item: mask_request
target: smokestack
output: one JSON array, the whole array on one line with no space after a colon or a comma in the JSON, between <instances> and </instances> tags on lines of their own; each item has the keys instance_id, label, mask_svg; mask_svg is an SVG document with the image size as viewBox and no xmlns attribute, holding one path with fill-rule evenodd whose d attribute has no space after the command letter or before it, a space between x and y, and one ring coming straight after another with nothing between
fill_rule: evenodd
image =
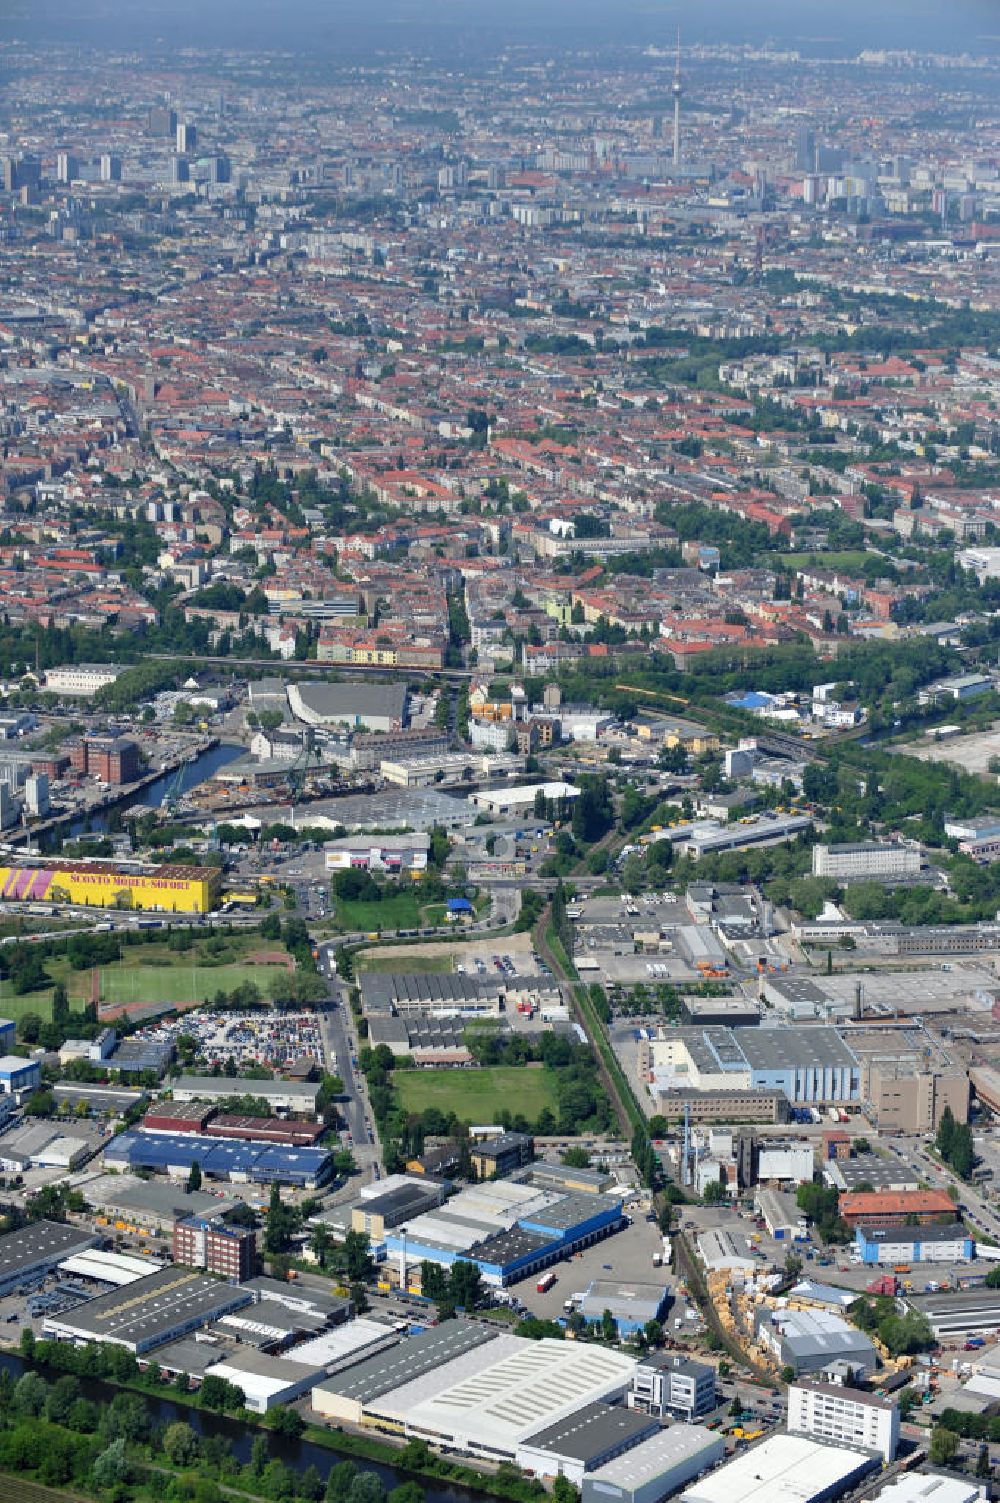
<instances>
[{"instance_id":1,"label":"smokestack","mask_svg":"<svg viewBox=\"0 0 1000 1503\"><path fill-rule=\"evenodd\" d=\"M863 983L859 980L855 984L853 1016L854 1021L861 1021L863 1014Z\"/></svg>"}]
</instances>

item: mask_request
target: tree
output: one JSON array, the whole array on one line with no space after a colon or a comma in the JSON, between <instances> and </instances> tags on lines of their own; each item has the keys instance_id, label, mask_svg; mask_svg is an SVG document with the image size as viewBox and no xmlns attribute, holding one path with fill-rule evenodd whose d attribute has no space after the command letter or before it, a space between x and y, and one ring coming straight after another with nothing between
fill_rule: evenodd
<instances>
[{"instance_id":1,"label":"tree","mask_svg":"<svg viewBox=\"0 0 1000 1503\"><path fill-rule=\"evenodd\" d=\"M305 1423L300 1413L296 1410L287 1406L282 1406L275 1410L271 1419L271 1426L278 1434L290 1439L296 1439L301 1435L305 1427Z\"/></svg>"},{"instance_id":2,"label":"tree","mask_svg":"<svg viewBox=\"0 0 1000 1503\"><path fill-rule=\"evenodd\" d=\"M703 1195L704 1202L708 1205L718 1205L725 1201L727 1197L727 1192L725 1187L721 1181L710 1181L706 1186Z\"/></svg>"},{"instance_id":3,"label":"tree","mask_svg":"<svg viewBox=\"0 0 1000 1503\"><path fill-rule=\"evenodd\" d=\"M124 1437L119 1436L94 1461L91 1471L91 1478L94 1485L98 1490L113 1492L120 1484L128 1483L131 1477L131 1466L126 1453L126 1443Z\"/></svg>"},{"instance_id":4,"label":"tree","mask_svg":"<svg viewBox=\"0 0 1000 1503\"><path fill-rule=\"evenodd\" d=\"M950 1465L954 1460L958 1451L959 1437L956 1433L939 1425L934 1427L932 1432L929 1450L929 1459L933 1465L944 1466Z\"/></svg>"},{"instance_id":5,"label":"tree","mask_svg":"<svg viewBox=\"0 0 1000 1503\"><path fill-rule=\"evenodd\" d=\"M251 1449L250 1469L255 1477L261 1478L268 1460L269 1449L267 1438L263 1435L257 1435L253 1441Z\"/></svg>"},{"instance_id":6,"label":"tree","mask_svg":"<svg viewBox=\"0 0 1000 1503\"><path fill-rule=\"evenodd\" d=\"M736 1394L731 1403L729 1409L729 1414L734 1418L739 1418L743 1412L743 1407L741 1399Z\"/></svg>"},{"instance_id":7,"label":"tree","mask_svg":"<svg viewBox=\"0 0 1000 1503\"><path fill-rule=\"evenodd\" d=\"M319 1503L324 1495L324 1486L322 1478L316 1466L311 1464L299 1478L298 1489L298 1496L310 1503Z\"/></svg>"},{"instance_id":8,"label":"tree","mask_svg":"<svg viewBox=\"0 0 1000 1503\"><path fill-rule=\"evenodd\" d=\"M40 1416L45 1406L47 1395L47 1386L43 1378L37 1373L30 1370L21 1376L15 1385L13 1395L13 1403L17 1413L34 1418Z\"/></svg>"},{"instance_id":9,"label":"tree","mask_svg":"<svg viewBox=\"0 0 1000 1503\"><path fill-rule=\"evenodd\" d=\"M611 1310L606 1308L603 1312L601 1320L601 1335L603 1340L607 1343L613 1343L617 1340L618 1332L616 1321Z\"/></svg>"},{"instance_id":10,"label":"tree","mask_svg":"<svg viewBox=\"0 0 1000 1503\"><path fill-rule=\"evenodd\" d=\"M268 1255L281 1254L287 1251L291 1243L292 1221L292 1211L282 1203L278 1182L274 1181L271 1186L270 1195L265 1227L264 1250Z\"/></svg>"},{"instance_id":11,"label":"tree","mask_svg":"<svg viewBox=\"0 0 1000 1503\"><path fill-rule=\"evenodd\" d=\"M556 1503L579 1503L580 1491L562 1473L555 1478L552 1489L552 1495Z\"/></svg>"},{"instance_id":12,"label":"tree","mask_svg":"<svg viewBox=\"0 0 1000 1503\"><path fill-rule=\"evenodd\" d=\"M161 1444L163 1452L174 1466L185 1468L193 1465L198 1453L198 1439L190 1425L185 1422L176 1422L167 1427L164 1433Z\"/></svg>"},{"instance_id":13,"label":"tree","mask_svg":"<svg viewBox=\"0 0 1000 1503\"><path fill-rule=\"evenodd\" d=\"M199 1163L195 1160L191 1164L186 1184L186 1189L187 1193L197 1192L201 1189L202 1181L202 1172Z\"/></svg>"}]
</instances>

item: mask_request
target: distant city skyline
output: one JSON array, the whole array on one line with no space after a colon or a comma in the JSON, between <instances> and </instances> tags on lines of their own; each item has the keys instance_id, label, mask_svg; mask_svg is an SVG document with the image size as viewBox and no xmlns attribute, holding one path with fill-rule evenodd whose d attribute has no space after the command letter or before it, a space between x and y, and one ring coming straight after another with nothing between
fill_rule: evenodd
<instances>
[{"instance_id":1,"label":"distant city skyline","mask_svg":"<svg viewBox=\"0 0 1000 1503\"><path fill-rule=\"evenodd\" d=\"M227 45L240 48L275 45L297 48L338 47L350 52L412 47L429 38L449 50L460 50L477 40L487 48L543 40L549 45L575 47L604 39L625 45L668 44L681 23L687 44L725 41L761 45L769 41L813 55L836 55L865 48L1000 52L1000 14L991 0L959 0L945 8L936 0L883 0L878 6L847 0L834 9L818 0L760 0L747 6L732 0L700 0L696 5L657 5L641 0L610 6L603 0L583 0L570 6L554 0L539 5L526 0L505 0L502 10L481 0L440 0L428 7L409 0L384 0L363 7L354 0L256 0L249 5L237 0L179 0L170 10L169 28L162 8L148 0L110 0L86 5L80 0L8 0L0 10L0 38L48 36L107 45Z\"/></svg>"}]
</instances>

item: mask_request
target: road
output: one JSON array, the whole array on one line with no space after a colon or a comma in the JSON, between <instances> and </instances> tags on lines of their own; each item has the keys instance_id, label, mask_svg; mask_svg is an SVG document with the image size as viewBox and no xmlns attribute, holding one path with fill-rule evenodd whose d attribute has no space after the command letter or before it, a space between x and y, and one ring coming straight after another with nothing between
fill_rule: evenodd
<instances>
[{"instance_id":1,"label":"road","mask_svg":"<svg viewBox=\"0 0 1000 1503\"><path fill-rule=\"evenodd\" d=\"M336 975L334 960L335 945L327 943L319 947L319 970L328 984L330 1003L321 1014L321 1030L328 1061L343 1080L345 1099L339 1106L353 1139L352 1148L363 1182L378 1176L380 1153L374 1121L368 1102L363 1077L350 1061L357 1056L357 1042L350 1016L345 990ZM372 1139L369 1143L369 1122Z\"/></svg>"}]
</instances>

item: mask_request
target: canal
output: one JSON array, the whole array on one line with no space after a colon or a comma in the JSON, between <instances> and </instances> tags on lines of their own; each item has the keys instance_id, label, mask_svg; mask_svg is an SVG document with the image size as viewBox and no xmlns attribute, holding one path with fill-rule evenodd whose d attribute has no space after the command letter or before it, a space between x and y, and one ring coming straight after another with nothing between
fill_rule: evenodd
<instances>
[{"instance_id":1,"label":"canal","mask_svg":"<svg viewBox=\"0 0 1000 1503\"><path fill-rule=\"evenodd\" d=\"M178 1421L186 1422L200 1436L222 1438L231 1452L241 1464L249 1464L254 1440L259 1433L267 1436L269 1457L281 1461L301 1473L313 1465L325 1482L331 1469L345 1460L352 1461L359 1471L374 1472L387 1492L407 1481L416 1480L423 1490L428 1503L483 1503L490 1496L452 1484L412 1476L398 1468L333 1450L306 1439L290 1439L270 1430L260 1430L231 1417L177 1403L168 1398L135 1390L122 1390L92 1378L81 1380L87 1396L99 1404L109 1404L118 1392L133 1391L144 1400L153 1424L162 1429ZM0 1352L0 1366L17 1377L33 1366L52 1379L62 1374L36 1364L30 1364L13 1352Z\"/></svg>"},{"instance_id":2,"label":"canal","mask_svg":"<svg viewBox=\"0 0 1000 1503\"><path fill-rule=\"evenodd\" d=\"M72 822L69 827L69 834L74 837L84 833L100 833L107 830L111 808L121 811L136 804L158 808L166 794L172 790L182 794L210 778L221 767L245 754L245 747L228 743L221 743L200 754L182 767L178 783L178 771L166 772L144 788L125 797L111 806L97 810Z\"/></svg>"}]
</instances>

